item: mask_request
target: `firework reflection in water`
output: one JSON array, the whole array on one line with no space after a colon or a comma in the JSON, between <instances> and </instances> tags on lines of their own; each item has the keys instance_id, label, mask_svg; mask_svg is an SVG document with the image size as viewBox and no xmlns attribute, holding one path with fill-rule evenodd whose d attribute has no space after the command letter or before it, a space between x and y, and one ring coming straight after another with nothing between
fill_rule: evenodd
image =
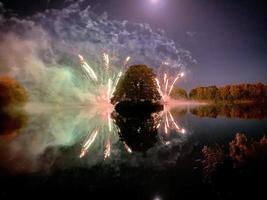
<instances>
[{"instance_id":1,"label":"firework reflection in water","mask_svg":"<svg viewBox=\"0 0 267 200\"><path fill-rule=\"evenodd\" d=\"M166 134L169 134L171 130L175 129L178 133L185 134L186 130L185 129L180 127L175 120L171 112L172 104L171 94L175 85L179 79L180 79L185 76L184 72L181 72L173 79L165 73L162 79L158 78L155 79L158 87L158 90L161 95L163 99L164 105L164 109L161 113L162 120L157 124L157 128L163 130L162 132ZM169 63L164 63L167 64Z\"/></svg>"},{"instance_id":2,"label":"firework reflection in water","mask_svg":"<svg viewBox=\"0 0 267 200\"><path fill-rule=\"evenodd\" d=\"M122 70L116 73L114 69L117 69L110 66L110 59L108 54L104 52L103 57L103 66L98 66L98 70L99 72L99 67L103 69L99 73L100 77L98 77L94 70L85 60L82 55L78 55L80 59L82 69L87 79L89 85L94 85L98 94L96 97L96 101L91 101L91 104L102 117L104 119L101 127L96 126L94 130L90 131L88 136L85 141L82 147L81 152L79 157L81 158L86 155L98 136L101 135L105 144L105 148L103 153L104 160L110 157L112 149L112 145L111 139L112 141L112 135L116 134L117 130L111 117L111 112L112 114L114 108L110 101L112 97L118 83L122 75ZM129 55L122 64L124 69L126 67L130 59ZM102 137L107 136L104 138Z\"/></svg>"}]
</instances>

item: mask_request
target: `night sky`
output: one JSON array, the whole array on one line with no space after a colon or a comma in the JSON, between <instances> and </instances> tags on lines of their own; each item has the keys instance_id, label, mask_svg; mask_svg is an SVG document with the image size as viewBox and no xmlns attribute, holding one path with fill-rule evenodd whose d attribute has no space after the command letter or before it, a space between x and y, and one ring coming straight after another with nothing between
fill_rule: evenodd
<instances>
[{"instance_id":1,"label":"night sky","mask_svg":"<svg viewBox=\"0 0 267 200\"><path fill-rule=\"evenodd\" d=\"M185 49L190 51L198 63L188 66L191 72L181 86L187 89L201 85L219 85L248 82L253 83L261 81L267 84L267 6L264 5L265 0L159 0L87 0L86 3L92 5L95 12L100 14L106 11L111 19L126 20L133 22L149 23L155 29L159 28L164 30L169 38L173 39ZM10 9L22 16L29 15L47 8L57 8L64 7L65 4L63 0L1 0L4 4L6 9Z\"/></svg>"}]
</instances>

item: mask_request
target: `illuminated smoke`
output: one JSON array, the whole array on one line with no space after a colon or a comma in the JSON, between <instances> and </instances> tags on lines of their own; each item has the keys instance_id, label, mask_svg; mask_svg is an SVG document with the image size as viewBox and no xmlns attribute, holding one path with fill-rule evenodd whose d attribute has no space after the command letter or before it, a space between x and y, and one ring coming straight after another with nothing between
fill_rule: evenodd
<instances>
[{"instance_id":1,"label":"illuminated smoke","mask_svg":"<svg viewBox=\"0 0 267 200\"><path fill-rule=\"evenodd\" d=\"M11 145L12 151L37 158L49 148L56 147L72 146L85 135L89 133L81 147L81 157L85 158L89 151L104 144L111 143L118 141L115 135L116 131L110 116L113 109L109 101L122 74L129 64L137 64L144 63L156 69L161 65L163 60L168 60L168 64L172 70L178 71L189 63L194 61L189 52L182 49L172 40L166 37L161 30L153 30L148 24L134 23L127 21L110 20L105 13L97 16L90 7L82 8L78 2L60 10L53 9L24 18L4 18L0 13L0 74L5 73L13 76L25 86L30 96L30 101L27 107L28 112L38 114L34 122L26 129L27 133L22 135ZM62 111L70 108L77 110L77 106L83 106L82 114L77 111L76 116L72 113L67 117ZM108 155L109 150L102 149L100 154ZM131 153L131 149L125 144L126 150ZM47 109L51 111L50 115L44 113ZM2 7L0 2L0 11Z\"/></svg>"}]
</instances>

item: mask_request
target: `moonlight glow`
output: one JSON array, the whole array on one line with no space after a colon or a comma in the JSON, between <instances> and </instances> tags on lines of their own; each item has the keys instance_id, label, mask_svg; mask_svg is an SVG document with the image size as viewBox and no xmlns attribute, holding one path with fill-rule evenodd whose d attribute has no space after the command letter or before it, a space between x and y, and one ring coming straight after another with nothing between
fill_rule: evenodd
<instances>
[{"instance_id":1,"label":"moonlight glow","mask_svg":"<svg viewBox=\"0 0 267 200\"><path fill-rule=\"evenodd\" d=\"M151 0L149 1L153 4L158 4L159 2L159 0Z\"/></svg>"}]
</instances>

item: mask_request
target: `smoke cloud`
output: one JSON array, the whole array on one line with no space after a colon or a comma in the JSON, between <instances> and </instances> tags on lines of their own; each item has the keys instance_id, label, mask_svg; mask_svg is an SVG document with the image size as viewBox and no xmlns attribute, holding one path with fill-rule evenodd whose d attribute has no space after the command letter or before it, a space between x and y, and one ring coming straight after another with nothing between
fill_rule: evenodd
<instances>
[{"instance_id":1,"label":"smoke cloud","mask_svg":"<svg viewBox=\"0 0 267 200\"><path fill-rule=\"evenodd\" d=\"M163 31L153 31L149 24L133 23L126 21L110 20L106 13L95 15L90 6L82 7L82 1L76 1L65 8L61 9L52 9L24 18L18 17L5 11L2 3L0 1L0 74L9 74L21 82L29 92L31 102L28 106L28 110L31 114L29 124L16 139L2 147L0 153L7 150L10 154L8 159L16 163L7 165L20 166L17 162L29 163L33 166L23 166L27 168L31 168L35 171L45 163L53 163L59 154L57 150L75 145L86 137L89 131L93 130L98 123L98 127L105 126L99 118L94 116L95 111L88 111L84 116L78 111L66 115L63 109L56 110L63 105L71 106L78 102L82 103L89 99L95 98L94 92L82 77L80 70L80 62L77 55L81 53L91 66L99 66L103 63L101 53L108 52L113 68L120 69L126 57L131 56L130 64L146 64L157 70L164 62L168 62L171 70L178 71L194 61L189 52L176 45L174 41L166 37ZM52 148L53 150L49 162L39 162L43 154ZM46 107L42 110L41 104L48 104L54 107L50 113L45 113ZM97 140L102 149L105 136L101 135ZM73 152L78 154L80 149ZM116 135L114 141L118 140ZM76 145L80 148L80 144Z\"/></svg>"}]
</instances>

